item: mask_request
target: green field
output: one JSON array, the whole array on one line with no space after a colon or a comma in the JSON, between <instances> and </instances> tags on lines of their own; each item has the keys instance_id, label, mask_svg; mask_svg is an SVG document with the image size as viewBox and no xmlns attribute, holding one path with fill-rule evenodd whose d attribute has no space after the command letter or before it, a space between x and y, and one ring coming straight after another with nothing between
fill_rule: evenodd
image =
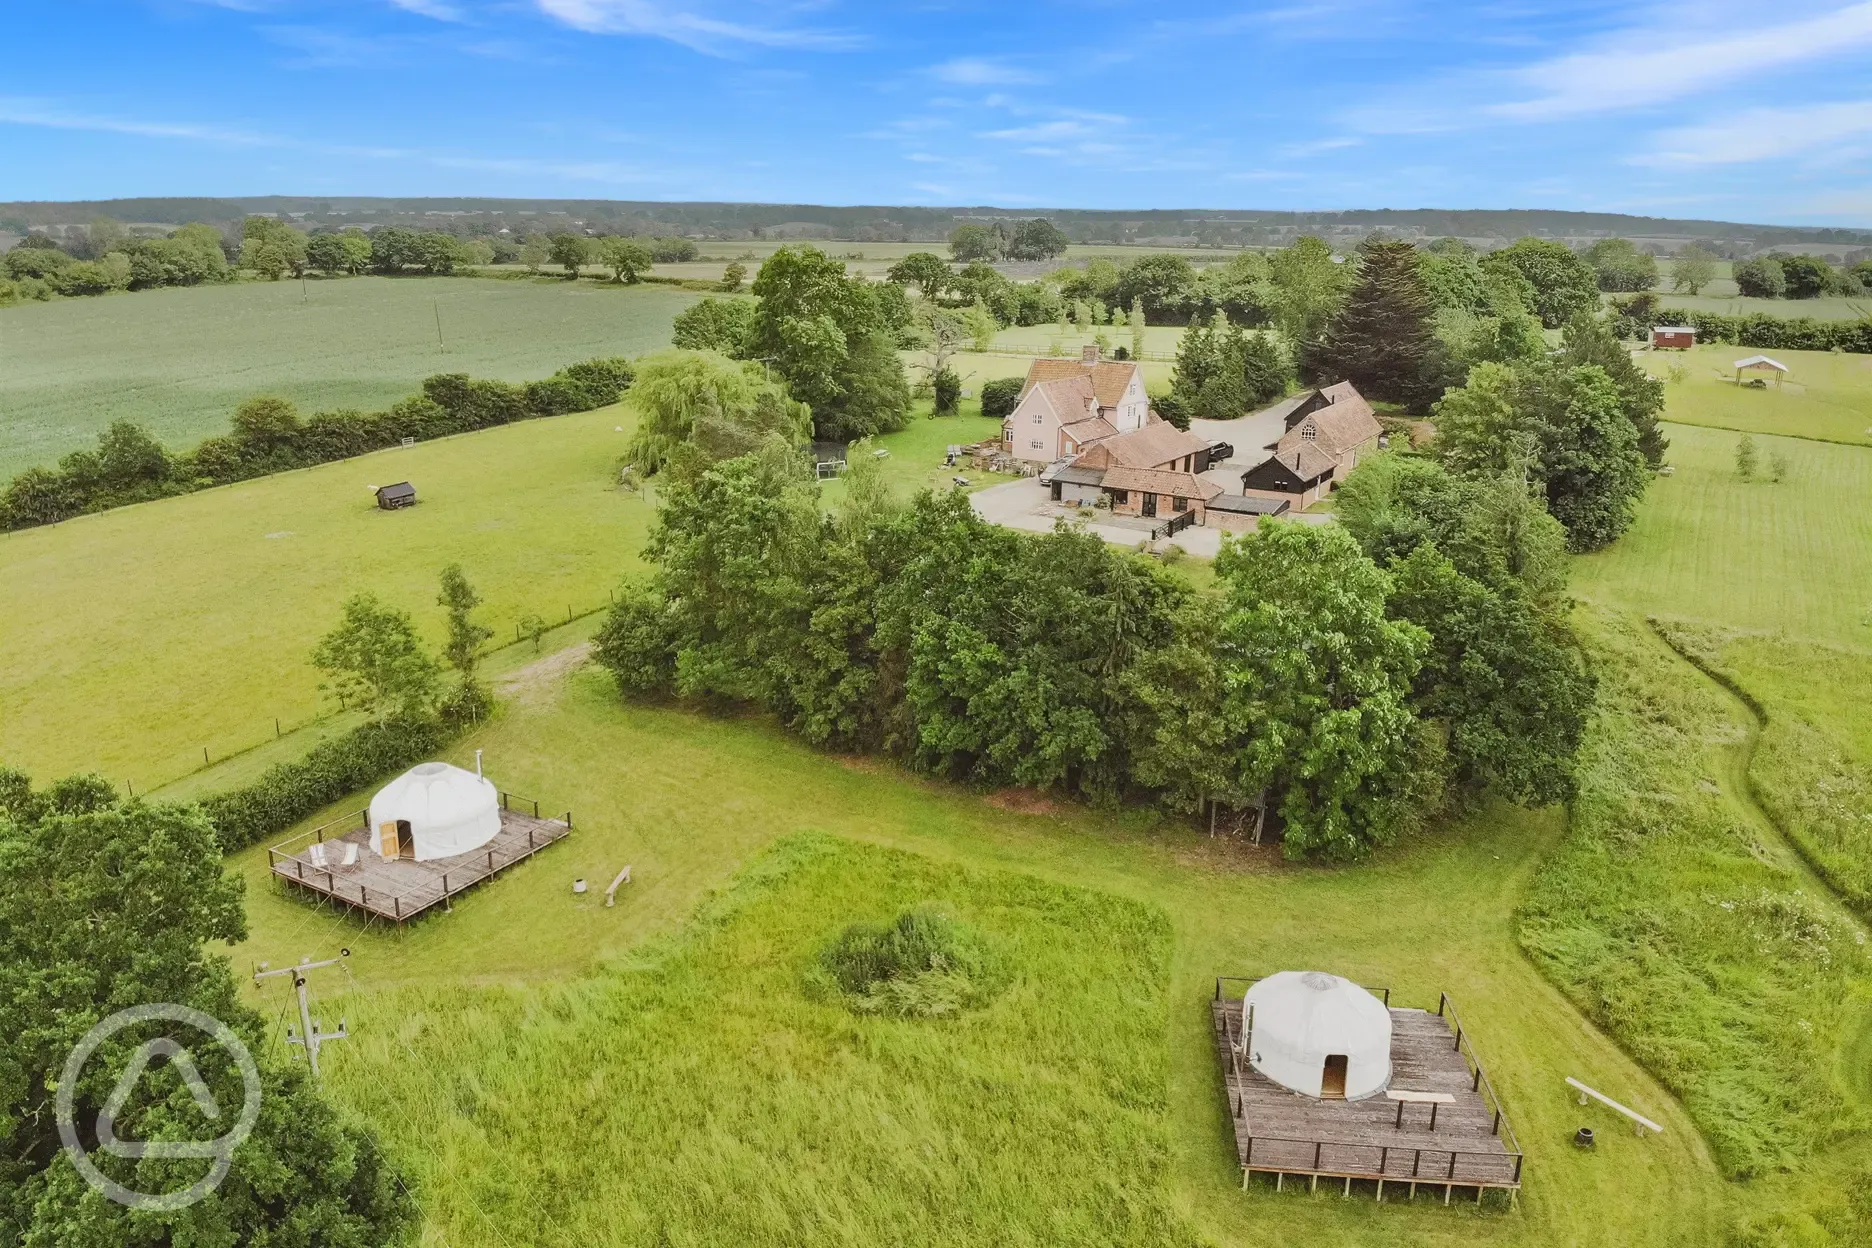
<instances>
[{"instance_id":1,"label":"green field","mask_svg":"<svg viewBox=\"0 0 1872 1248\"><path fill-rule=\"evenodd\" d=\"M1789 461L1789 477L1779 484L1741 481L1734 470L1735 433L1672 424L1667 429L1673 475L1654 480L1634 526L1611 549L1575 560L1572 585L1579 597L1644 613L1675 616L1757 631L1777 631L1820 642L1872 649L1872 516L1863 503L1872 493L1872 452L1853 447L1774 437L1755 438L1762 455L1778 451Z\"/></svg>"},{"instance_id":2,"label":"green field","mask_svg":"<svg viewBox=\"0 0 1872 1248\"><path fill-rule=\"evenodd\" d=\"M114 419L136 420L173 449L225 430L233 407L256 394L282 394L307 409L380 408L414 393L425 376L450 371L512 381L536 380L571 362L597 356L633 355L668 343L671 320L697 296L658 288L621 289L596 283L371 277L306 283L249 282L0 308L0 479L88 444Z\"/></svg>"},{"instance_id":3,"label":"green field","mask_svg":"<svg viewBox=\"0 0 1872 1248\"><path fill-rule=\"evenodd\" d=\"M248 879L253 938L236 952L237 967L349 945L355 984L326 980L320 999L346 1012L362 1042L329 1058L339 1096L383 1126L429 1186L417 1189L432 1217L431 1242L528 1242L549 1219L587 1230L600 1244L654 1242L622 1229L659 1215L688 1151L651 1164L643 1186L582 1180L615 1140L623 1158L678 1122L693 1125L698 1152L718 1148L720 1091L696 1081L685 1104L630 1126L632 1105L661 1104L674 1080L701 1081L732 1055L788 1064L752 1101L723 1191L740 1192L746 1168L768 1176L776 1204L810 1196L836 1243L889 1217L921 1226L925 1193L1006 1191L1009 1167L1027 1176L1025 1202L1064 1218L1058 1238L1020 1232L1033 1214L960 1200L939 1243L1108 1243L1126 1235L1080 1236L1074 1216L1087 1190L1044 1141L978 1150L979 1135L951 1126L966 1112L1040 1119L1065 1073L1084 1073L1074 1137L1093 1144L1134 1129L1140 1157L1099 1175L1138 1217L1167 1201L1195 1232L1223 1245L1700 1244L1713 1241L1734 1203L1684 1111L1538 975L1515 947L1510 913L1532 870L1562 834L1561 819L1500 809L1347 870L1311 869L1150 818L984 796L907 777L893 767L816 754L761 721L628 706L596 670L531 684L450 757L481 749L498 782L575 812L575 836L440 916L400 932L368 929L272 891L258 849L235 860ZM725 928L690 915L779 840L808 831L903 850L978 872L1012 870L1125 899L1163 915L1172 935L1167 978L1130 994L1151 1010L1162 1063L1116 1107L1092 1059L1065 1060L1053 1039L1033 1037L1032 1096L1009 1100L991 1092L1009 1057L977 1058L972 1023L918 1038L920 1061L965 1071L937 1101L917 1072L854 1105L830 1090L836 1121L784 1111L809 1089L822 1026L786 975L830 929L917 896L863 868L810 887ZM1325 964L1415 1003L1453 994L1531 1155L1519 1210L1399 1203L1241 1189L1229 1152L1206 1004L1215 974ZM1569 1073L1645 1109L1669 1128L1641 1142L1569 1099ZM601 1155L559 1116L560 1137L525 1125L537 1103L606 1105ZM917 1132L915 1182L900 1182L901 1154L848 1163L848 1144L873 1122L888 1140L906 1123ZM837 1051L855 1091L873 1092L873 1065L899 1050L865 1026ZM931 881L924 892L980 914L997 904L998 880L958 892L951 865L904 868ZM1027 975L1085 975L1131 943L1120 929L1108 950L1061 938L1075 972L1036 953ZM712 1185L670 1222L671 1243L707 1242ZM627 862L634 870L615 910L568 890L574 876L606 881ZM1583 1119L1604 1128L1598 1155L1578 1155L1568 1138ZM732 1002L769 1028L748 1050L748 1020L717 1022ZM1124 1014L1097 1024L1116 1051L1132 1043ZM1143 1242L1184 1243L1186 1231L1168 1228ZM812 1161L823 1137L840 1173ZM441 1057L458 1011L464 1042Z\"/></svg>"},{"instance_id":4,"label":"green field","mask_svg":"<svg viewBox=\"0 0 1872 1248\"><path fill-rule=\"evenodd\" d=\"M1802 1210L1842 1227L1864 1149L1872 1028L1863 940L1746 794L1812 778L1787 764L1818 738L1854 767L1867 757L1853 679L1795 701L1801 666L1872 648L1872 522L1861 515L1872 451L1799 439L1760 438L1791 461L1781 484L1735 480L1733 432L1671 424L1673 475L1655 481L1635 527L1613 550L1575 561L1575 589L1608 694L1575 819L1491 805L1352 868L1305 868L1142 811L1100 812L1019 793L983 794L917 779L884 762L817 754L760 718L631 705L573 649L594 618L494 659L501 710L448 755L577 818L570 840L406 930L367 929L274 890L259 846L232 860L247 880L252 937L234 953L237 968L351 947L354 978L317 982L322 1009L349 1015L355 1038L328 1050L329 1087L380 1130L413 1177L430 1244L805 1242L1499 1245L1718 1244L1740 1216L1767 1228L1757 1244L1832 1244ZM489 623L595 604L636 559L650 505L609 485L631 419L626 408L517 425L0 537L0 576L21 590L0 636L0 758L45 776L92 765L144 787L194 767L203 734L225 728L229 749L269 737L275 696L316 711L307 653L348 591L374 587L439 635L435 570L458 558L489 599ZM1214 976L1320 965L1422 1003L1452 993L1528 1152L1528 1183L1515 1210L1238 1188L1205 1005ZM980 1014L941 1024L856 1020L806 994L800 972L830 932L923 899L939 900L1012 950L1016 984ZM1815 733L1776 755L1772 714L1758 754L1748 713L1645 630L1644 613L1794 636L1777 694ZM994 430L967 414L882 438L885 474L905 488L946 482L940 449ZM1634 1140L1608 1112L1574 1104L1569 1074L1658 1119L1665 1135ZM363 486L406 475L424 492L414 512L376 513ZM569 890L574 876L604 882L628 862L634 874L614 910ZM289 740L235 760L170 792L250 775ZM1595 1153L1569 1143L1580 1124L1600 1129ZM1794 1167L1737 1185L1724 1172ZM1795 826L1796 844L1843 832Z\"/></svg>"},{"instance_id":5,"label":"green field","mask_svg":"<svg viewBox=\"0 0 1872 1248\"><path fill-rule=\"evenodd\" d=\"M499 636L529 611L550 619L599 606L635 559L652 512L648 501L612 486L628 417L616 408L502 427L68 521L60 525L0 535L0 577L9 587L5 627L0 630L0 757L42 775L92 768L144 792L200 765L204 748L215 758L272 738L276 716L289 729L323 709L308 655L317 638L334 625L342 599L365 588L415 615L432 639L442 636L435 581L442 566L459 561L487 600L483 615ZM380 512L368 487L405 479L415 482L421 502L412 510Z\"/></svg>"},{"instance_id":6,"label":"green field","mask_svg":"<svg viewBox=\"0 0 1872 1248\"><path fill-rule=\"evenodd\" d=\"M1872 356L1844 353L1775 350L1766 352L1735 346L1703 345L1686 352L1641 352L1636 358L1649 373L1666 381L1666 419L1684 423L1872 446ZM1734 362L1764 353L1790 369L1779 386L1770 380L1764 389L1735 383Z\"/></svg>"},{"instance_id":7,"label":"green field","mask_svg":"<svg viewBox=\"0 0 1872 1248\"><path fill-rule=\"evenodd\" d=\"M368 588L414 615L433 641L442 635L434 583L441 567L458 560L487 600L482 616L501 638L528 612L554 622L598 607L636 560L656 499L618 490L612 483L635 415L625 406L502 427L0 536L0 575L14 591L0 635L0 758L43 775L93 767L143 793L202 766L204 747L213 760L272 741L276 717L287 730L325 712L308 655L349 594ZM942 467L945 446L995 436L1000 422L980 418L978 400L968 400L959 418L931 420L922 401L908 430L879 439L884 477L902 491L947 486L957 470ZM416 483L421 503L407 512L381 513L366 487L403 479ZM830 504L844 488L835 480L824 488ZM998 478L972 472L977 487Z\"/></svg>"}]
</instances>

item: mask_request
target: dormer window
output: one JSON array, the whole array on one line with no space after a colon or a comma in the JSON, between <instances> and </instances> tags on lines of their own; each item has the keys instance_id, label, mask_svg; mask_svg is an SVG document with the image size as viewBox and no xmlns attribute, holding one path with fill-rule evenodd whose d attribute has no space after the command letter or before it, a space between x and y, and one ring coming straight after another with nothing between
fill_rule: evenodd
<instances>
[{"instance_id":1,"label":"dormer window","mask_svg":"<svg viewBox=\"0 0 1872 1248\"><path fill-rule=\"evenodd\" d=\"M1314 441L1317 437L1317 426L1310 422L1302 426L1301 433L1303 440Z\"/></svg>"}]
</instances>

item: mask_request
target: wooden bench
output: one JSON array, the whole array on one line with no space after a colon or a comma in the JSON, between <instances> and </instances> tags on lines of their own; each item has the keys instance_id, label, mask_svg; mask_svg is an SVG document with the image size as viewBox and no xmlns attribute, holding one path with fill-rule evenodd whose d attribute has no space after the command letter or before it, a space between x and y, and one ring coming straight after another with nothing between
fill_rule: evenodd
<instances>
[{"instance_id":1,"label":"wooden bench","mask_svg":"<svg viewBox=\"0 0 1872 1248\"><path fill-rule=\"evenodd\" d=\"M1394 1128L1401 1130L1403 1113L1406 1105L1414 1103L1427 1103L1432 1106L1429 1127L1430 1132L1435 1132L1438 1109L1440 1105L1454 1103L1455 1098L1451 1093L1397 1089L1387 1089L1385 1094L1387 1098L1397 1103L1397 1112Z\"/></svg>"},{"instance_id":2,"label":"wooden bench","mask_svg":"<svg viewBox=\"0 0 1872 1248\"><path fill-rule=\"evenodd\" d=\"M1660 1134L1664 1131L1661 1125L1591 1088L1574 1078L1566 1077L1566 1083L1580 1092L1579 1103L1583 1106L1587 1104L1589 1098L1597 1100L1612 1109L1626 1116L1634 1122L1637 1136L1642 1137L1647 1129Z\"/></svg>"}]
</instances>

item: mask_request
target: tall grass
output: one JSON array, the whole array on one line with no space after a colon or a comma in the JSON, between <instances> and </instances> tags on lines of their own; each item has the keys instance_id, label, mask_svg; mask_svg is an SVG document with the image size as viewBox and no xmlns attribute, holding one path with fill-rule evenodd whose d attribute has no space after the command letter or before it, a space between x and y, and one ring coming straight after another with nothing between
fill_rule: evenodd
<instances>
[{"instance_id":1,"label":"tall grass","mask_svg":"<svg viewBox=\"0 0 1872 1248\"><path fill-rule=\"evenodd\" d=\"M1747 1177L1801 1164L1834 1134L1868 1127L1865 1105L1847 1096L1833 1077L1835 1057L1861 1023L1872 976L1863 934L1800 870L1772 830L1749 815L1742 767L1746 733L1727 698L1630 615L1590 612L1583 621L1601 679L1601 709L1584 753L1580 796L1567 842L1538 872L1519 913L1519 943L1566 994L1682 1097L1727 1173Z\"/></svg>"},{"instance_id":2,"label":"tall grass","mask_svg":"<svg viewBox=\"0 0 1872 1248\"><path fill-rule=\"evenodd\" d=\"M1676 622L1659 624L1678 648L1746 698L1765 721L1751 773L1759 800L1813 864L1862 916L1872 917L1872 713L1872 655L1795 640Z\"/></svg>"},{"instance_id":3,"label":"tall grass","mask_svg":"<svg viewBox=\"0 0 1872 1248\"><path fill-rule=\"evenodd\" d=\"M531 988L421 987L353 1000L354 1042L335 1087L413 1161L433 1243L543 1245L1195 1244L1196 1238L1166 1201L1166 1060L1162 1044L1170 925L1157 909L1011 874L939 865L911 855L808 834L781 841L679 935L589 978ZM931 901L992 936L1008 956L1009 988L987 1008L947 1021L862 1017L802 992L802 977L828 940L850 923Z\"/></svg>"}]
</instances>

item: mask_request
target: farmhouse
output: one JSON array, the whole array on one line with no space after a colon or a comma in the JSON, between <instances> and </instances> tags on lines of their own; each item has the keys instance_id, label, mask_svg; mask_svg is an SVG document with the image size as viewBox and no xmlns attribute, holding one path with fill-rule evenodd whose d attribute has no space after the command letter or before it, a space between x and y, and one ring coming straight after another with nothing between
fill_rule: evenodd
<instances>
[{"instance_id":1,"label":"farmhouse","mask_svg":"<svg viewBox=\"0 0 1872 1248\"><path fill-rule=\"evenodd\" d=\"M1003 444L1009 456L1038 466L1074 456L1100 439L1138 430L1157 418L1151 411L1141 372L1134 362L1100 361L1098 347L1086 346L1079 360L1035 360L1029 369L1017 406L1003 422Z\"/></svg>"},{"instance_id":2,"label":"farmhouse","mask_svg":"<svg viewBox=\"0 0 1872 1248\"><path fill-rule=\"evenodd\" d=\"M1283 501L1298 511L1322 498L1364 458L1376 450L1383 430L1370 406L1350 382L1343 382L1307 393L1285 414L1286 432L1274 445L1271 457L1242 474L1243 496Z\"/></svg>"}]
</instances>

